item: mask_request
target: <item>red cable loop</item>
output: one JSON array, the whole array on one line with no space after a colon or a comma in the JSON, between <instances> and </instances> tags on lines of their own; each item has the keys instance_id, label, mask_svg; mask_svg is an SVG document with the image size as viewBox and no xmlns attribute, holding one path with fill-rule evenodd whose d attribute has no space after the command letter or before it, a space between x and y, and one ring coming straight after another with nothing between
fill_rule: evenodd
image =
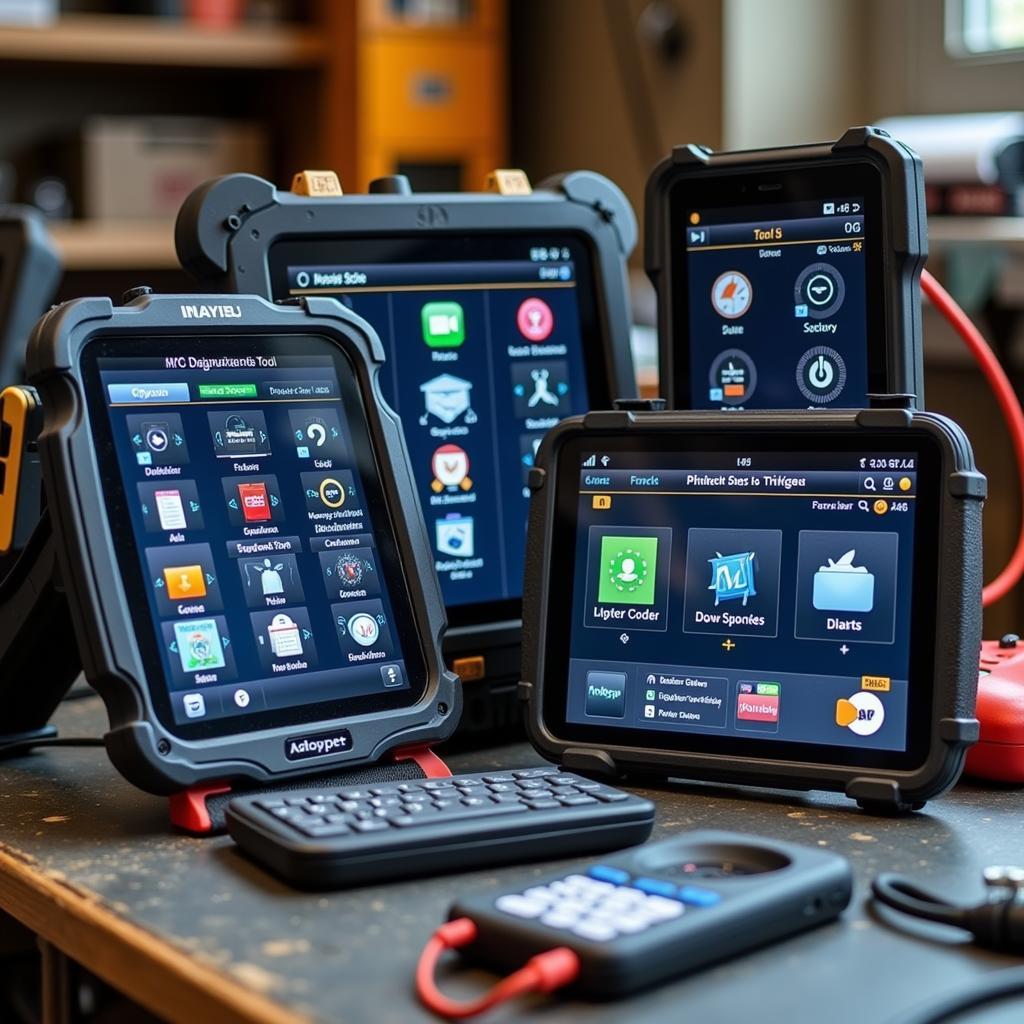
<instances>
[{"instance_id":1,"label":"red cable loop","mask_svg":"<svg viewBox=\"0 0 1024 1024\"><path fill-rule=\"evenodd\" d=\"M471 1002L458 1002L447 997L437 987L434 977L438 961L445 951L468 945L475 939L477 932L476 925L468 918L459 918L439 927L423 949L416 971L416 988L421 1001L429 1010L449 1019L463 1019L478 1015L502 1003L531 992L549 993L574 981L579 972L579 962L575 952L565 947L554 948L531 958L524 966L495 985L489 992Z\"/></svg>"},{"instance_id":2,"label":"red cable loop","mask_svg":"<svg viewBox=\"0 0 1024 1024\"><path fill-rule=\"evenodd\" d=\"M982 589L982 607L988 607L1003 598L1020 580L1024 571L1024 413L1013 387L994 352L977 328L942 285L926 270L922 270L921 287L923 292L943 315L960 336L976 359L994 394L1008 428L1018 467L1018 478L1022 491L1022 522L1015 550L1007 564L994 580Z\"/></svg>"}]
</instances>

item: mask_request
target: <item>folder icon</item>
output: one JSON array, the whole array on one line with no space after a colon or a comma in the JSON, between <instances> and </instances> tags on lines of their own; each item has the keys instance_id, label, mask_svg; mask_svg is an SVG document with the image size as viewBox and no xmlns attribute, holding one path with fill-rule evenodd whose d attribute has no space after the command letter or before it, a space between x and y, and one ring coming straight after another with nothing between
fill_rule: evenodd
<instances>
[{"instance_id":1,"label":"folder icon","mask_svg":"<svg viewBox=\"0 0 1024 1024\"><path fill-rule=\"evenodd\" d=\"M816 610L825 611L869 613L873 610L874 587L874 575L863 566L854 566L855 550L850 550L836 560L829 558L827 565L820 566L813 578L812 604Z\"/></svg>"}]
</instances>

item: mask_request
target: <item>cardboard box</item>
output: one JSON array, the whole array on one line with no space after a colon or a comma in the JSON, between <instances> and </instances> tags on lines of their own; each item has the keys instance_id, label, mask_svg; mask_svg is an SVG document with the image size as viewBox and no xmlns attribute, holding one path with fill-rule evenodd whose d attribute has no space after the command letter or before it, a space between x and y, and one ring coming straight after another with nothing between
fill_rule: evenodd
<instances>
[{"instance_id":1,"label":"cardboard box","mask_svg":"<svg viewBox=\"0 0 1024 1024\"><path fill-rule=\"evenodd\" d=\"M88 119L81 128L82 199L79 215L98 220L154 219L166 221L175 217L183 201L194 188L211 177L234 172L248 172L267 177L266 136L263 127L255 124L207 118L162 117L132 118L101 117Z\"/></svg>"}]
</instances>

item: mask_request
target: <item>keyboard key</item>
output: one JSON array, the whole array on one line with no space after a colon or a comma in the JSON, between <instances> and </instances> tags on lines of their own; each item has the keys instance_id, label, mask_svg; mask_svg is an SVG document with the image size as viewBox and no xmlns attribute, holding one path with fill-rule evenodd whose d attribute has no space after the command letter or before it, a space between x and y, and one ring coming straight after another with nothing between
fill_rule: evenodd
<instances>
[{"instance_id":1,"label":"keyboard key","mask_svg":"<svg viewBox=\"0 0 1024 1024\"><path fill-rule=\"evenodd\" d=\"M557 808L561 806L558 801L551 799L529 799L523 801L526 805L532 809L539 810L545 810Z\"/></svg>"},{"instance_id":2,"label":"keyboard key","mask_svg":"<svg viewBox=\"0 0 1024 1024\"><path fill-rule=\"evenodd\" d=\"M398 791L397 787L393 786L377 786L375 787L371 787L370 791L373 796L377 797L397 795Z\"/></svg>"},{"instance_id":3,"label":"keyboard key","mask_svg":"<svg viewBox=\"0 0 1024 1024\"><path fill-rule=\"evenodd\" d=\"M510 782L508 783L494 783L489 785L490 792L495 793L499 793L516 792L516 786Z\"/></svg>"},{"instance_id":4,"label":"keyboard key","mask_svg":"<svg viewBox=\"0 0 1024 1024\"><path fill-rule=\"evenodd\" d=\"M527 813L528 808L521 804L493 804L488 802L479 807L470 807L446 809L437 815L408 815L391 819L392 824L402 828L424 824L433 824L445 825L449 822L467 819L483 818L494 815L520 813Z\"/></svg>"},{"instance_id":5,"label":"keyboard key","mask_svg":"<svg viewBox=\"0 0 1024 1024\"><path fill-rule=\"evenodd\" d=\"M630 876L627 871L617 868L602 865L598 865L590 868L588 873L590 877L600 881L610 883L617 886L624 885L629 881Z\"/></svg>"},{"instance_id":6,"label":"keyboard key","mask_svg":"<svg viewBox=\"0 0 1024 1024\"><path fill-rule=\"evenodd\" d=\"M601 783L591 780L582 779L575 781L575 788L582 791L602 789Z\"/></svg>"},{"instance_id":7,"label":"keyboard key","mask_svg":"<svg viewBox=\"0 0 1024 1024\"><path fill-rule=\"evenodd\" d=\"M599 802L589 795L581 794L572 794L570 795L562 795L558 797L560 803L564 806L578 806L590 804L595 804Z\"/></svg>"},{"instance_id":8,"label":"keyboard key","mask_svg":"<svg viewBox=\"0 0 1024 1024\"><path fill-rule=\"evenodd\" d=\"M499 775L486 775L482 778L484 782L490 784L501 784L512 783L515 777L510 774L501 774Z\"/></svg>"},{"instance_id":9,"label":"keyboard key","mask_svg":"<svg viewBox=\"0 0 1024 1024\"><path fill-rule=\"evenodd\" d=\"M676 898L687 904L696 907L712 907L722 900L720 894L714 891L694 886L685 886L680 888Z\"/></svg>"},{"instance_id":10,"label":"keyboard key","mask_svg":"<svg viewBox=\"0 0 1024 1024\"><path fill-rule=\"evenodd\" d=\"M552 767L538 767L534 768L517 770L512 772L513 776L518 779L527 779L538 778L543 776L560 774L559 769Z\"/></svg>"},{"instance_id":11,"label":"keyboard key","mask_svg":"<svg viewBox=\"0 0 1024 1024\"><path fill-rule=\"evenodd\" d=\"M360 820L355 822L352 827L356 832L363 833L377 832L386 830L390 828L388 821L379 819L373 819L371 820Z\"/></svg>"},{"instance_id":12,"label":"keyboard key","mask_svg":"<svg viewBox=\"0 0 1024 1024\"><path fill-rule=\"evenodd\" d=\"M521 790L529 790L547 788L545 782L538 779L529 778L519 782L517 787Z\"/></svg>"},{"instance_id":13,"label":"keyboard key","mask_svg":"<svg viewBox=\"0 0 1024 1024\"><path fill-rule=\"evenodd\" d=\"M594 798L605 803L612 803L626 800L630 797L627 793L611 790L594 790L589 794Z\"/></svg>"},{"instance_id":14,"label":"keyboard key","mask_svg":"<svg viewBox=\"0 0 1024 1024\"><path fill-rule=\"evenodd\" d=\"M547 784L551 786L574 786L578 781L575 777L568 775L554 775L546 779Z\"/></svg>"},{"instance_id":15,"label":"keyboard key","mask_svg":"<svg viewBox=\"0 0 1024 1024\"><path fill-rule=\"evenodd\" d=\"M327 823L300 829L304 834L316 838L321 838L351 834L351 830L346 824L325 824Z\"/></svg>"}]
</instances>

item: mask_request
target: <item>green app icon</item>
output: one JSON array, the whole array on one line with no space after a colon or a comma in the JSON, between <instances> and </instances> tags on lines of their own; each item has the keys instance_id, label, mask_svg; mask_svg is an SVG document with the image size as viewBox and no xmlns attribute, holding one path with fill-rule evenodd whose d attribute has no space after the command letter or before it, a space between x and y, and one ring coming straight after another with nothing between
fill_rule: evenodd
<instances>
[{"instance_id":1,"label":"green app icon","mask_svg":"<svg viewBox=\"0 0 1024 1024\"><path fill-rule=\"evenodd\" d=\"M421 320L423 339L427 346L435 349L456 348L461 346L465 339L465 328L464 313L460 304L453 302L430 302L423 305L421 312Z\"/></svg>"},{"instance_id":2,"label":"green app icon","mask_svg":"<svg viewBox=\"0 0 1024 1024\"><path fill-rule=\"evenodd\" d=\"M655 604L655 591L658 541L656 537L609 536L601 538L600 575L598 598L599 603L650 605Z\"/></svg>"}]
</instances>

